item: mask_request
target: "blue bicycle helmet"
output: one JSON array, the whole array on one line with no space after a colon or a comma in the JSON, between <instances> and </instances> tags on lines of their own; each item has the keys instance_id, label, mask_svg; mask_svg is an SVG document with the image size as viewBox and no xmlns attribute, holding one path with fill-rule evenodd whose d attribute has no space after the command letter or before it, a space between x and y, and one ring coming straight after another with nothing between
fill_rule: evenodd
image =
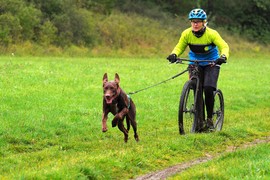
<instances>
[{"instance_id":1,"label":"blue bicycle helmet","mask_svg":"<svg viewBox=\"0 0 270 180\"><path fill-rule=\"evenodd\" d=\"M208 17L207 16L204 10L202 9L193 9L189 14L189 20L194 19L199 19L204 20Z\"/></svg>"}]
</instances>

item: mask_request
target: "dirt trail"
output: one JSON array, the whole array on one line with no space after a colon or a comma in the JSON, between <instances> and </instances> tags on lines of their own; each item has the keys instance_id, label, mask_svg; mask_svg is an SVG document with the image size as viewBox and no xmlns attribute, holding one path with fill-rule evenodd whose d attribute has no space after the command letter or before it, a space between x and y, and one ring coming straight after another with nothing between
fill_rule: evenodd
<instances>
[{"instance_id":1,"label":"dirt trail","mask_svg":"<svg viewBox=\"0 0 270 180\"><path fill-rule=\"evenodd\" d=\"M200 158L184 163L173 166L160 171L158 171L138 177L134 180L150 180L165 179L177 173L179 173L185 170L186 169L198 164L203 163L218 157L224 154L223 152L222 154L220 154L213 156L209 154L205 157ZM232 152L233 152L239 149L243 149L254 146L261 143L266 143L270 142L270 136L268 137L263 138L265 139L257 139L251 142L246 143L239 146L229 146L225 152L225 153Z\"/></svg>"}]
</instances>

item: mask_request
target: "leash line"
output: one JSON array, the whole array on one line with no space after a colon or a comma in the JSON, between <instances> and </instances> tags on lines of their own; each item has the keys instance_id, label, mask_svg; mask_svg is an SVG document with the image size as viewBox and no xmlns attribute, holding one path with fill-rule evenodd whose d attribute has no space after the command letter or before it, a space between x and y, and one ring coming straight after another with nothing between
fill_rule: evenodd
<instances>
[{"instance_id":1,"label":"leash line","mask_svg":"<svg viewBox=\"0 0 270 180\"><path fill-rule=\"evenodd\" d=\"M135 94L142 91L152 88L161 84L165 83L170 80L174 79L179 76L183 74L189 70L187 69L185 70L184 71L173 76L168 79L165 80L153 85L147 87L136 91L131 92L127 93L130 95Z\"/></svg>"}]
</instances>

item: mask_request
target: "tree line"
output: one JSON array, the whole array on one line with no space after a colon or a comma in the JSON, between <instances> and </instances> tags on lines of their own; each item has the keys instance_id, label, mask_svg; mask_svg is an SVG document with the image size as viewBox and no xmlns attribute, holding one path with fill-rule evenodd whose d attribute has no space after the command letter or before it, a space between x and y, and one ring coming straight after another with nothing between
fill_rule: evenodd
<instances>
[{"instance_id":1,"label":"tree line","mask_svg":"<svg viewBox=\"0 0 270 180\"><path fill-rule=\"evenodd\" d=\"M166 21L166 18L177 16L187 16L190 10L196 7L201 7L207 12L209 21L214 25L223 27L234 33L239 33L250 39L266 43L270 41L270 19L268 13L270 10L270 1L260 0L190 0L45 0L0 0L0 46L7 46L25 41L28 41L46 46L51 44L62 47L73 45L91 47L100 43L102 34L100 34L100 22L113 11L119 11L125 13L136 13L142 16L146 16L153 19Z\"/></svg>"}]
</instances>

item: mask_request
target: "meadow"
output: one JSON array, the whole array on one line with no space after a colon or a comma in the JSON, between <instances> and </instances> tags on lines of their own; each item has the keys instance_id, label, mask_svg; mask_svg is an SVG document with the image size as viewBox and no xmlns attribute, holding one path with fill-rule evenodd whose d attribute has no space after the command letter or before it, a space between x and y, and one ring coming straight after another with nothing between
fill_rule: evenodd
<instances>
[{"instance_id":1,"label":"meadow","mask_svg":"<svg viewBox=\"0 0 270 180\"><path fill-rule=\"evenodd\" d=\"M131 96L137 107L137 119L140 142L136 142L133 137L133 129L129 133L130 137L128 142L124 143L124 136L118 129L111 127L111 114L107 123L110 130L103 134L101 130L102 100L102 75L107 72L110 80L113 80L116 72L120 75L120 84L126 93L144 88L167 79L184 70L187 66L181 65L169 64L165 57L157 58L110 58L26 57L5 56L0 58L0 86L1 90L0 103L0 179L130 179L177 164L208 155L222 154L230 145L236 147L247 142L270 136L270 96L269 91L270 63L266 56L231 57L226 65L222 65L218 87L223 90L225 101L225 121L221 132L190 134L181 137L178 132L177 119L179 96L184 83L188 78L187 73L166 83L138 93ZM218 172L221 179L236 179L244 177L259 177L265 179L270 176L269 169L269 143L241 152L236 152L190 170L188 174L183 174L186 179L193 175L194 179L216 177ZM239 158L244 156L249 157L246 164L251 164L259 159L261 171L244 171L239 166L240 173L233 173L236 169L230 168L222 171L217 171L227 164L241 164ZM203 173L206 167L214 169ZM254 153L255 149L261 156L257 157ZM197 170L197 175L191 172ZM176 176L180 178L182 173Z\"/></svg>"}]
</instances>

